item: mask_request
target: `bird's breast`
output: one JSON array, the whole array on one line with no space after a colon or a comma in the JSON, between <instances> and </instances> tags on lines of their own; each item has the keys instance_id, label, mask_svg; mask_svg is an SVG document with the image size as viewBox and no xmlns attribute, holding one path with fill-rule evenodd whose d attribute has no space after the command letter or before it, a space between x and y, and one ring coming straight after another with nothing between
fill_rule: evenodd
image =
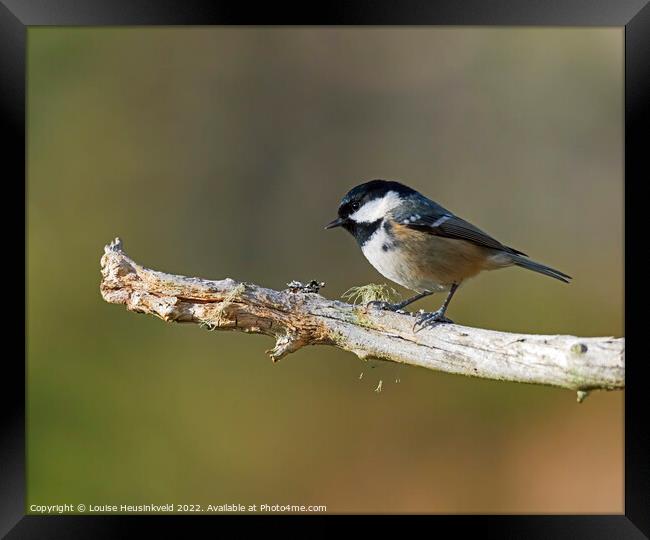
<instances>
[{"instance_id":1,"label":"bird's breast","mask_svg":"<svg viewBox=\"0 0 650 540\"><path fill-rule=\"evenodd\" d=\"M414 290L422 290L421 282L419 278L417 265L414 265L412 259L409 255L407 246L405 242L395 237L390 222L383 221L361 246L363 254L372 265L385 277L407 288ZM427 283L428 287L433 287L434 283Z\"/></svg>"},{"instance_id":2,"label":"bird's breast","mask_svg":"<svg viewBox=\"0 0 650 540\"><path fill-rule=\"evenodd\" d=\"M385 277L407 288L420 292L425 290L434 292L447 289L454 283L459 283L463 280L476 274L483 269L486 256L485 250L468 242L443 238L406 228L391 221L384 220L362 245L362 252L371 264Z\"/></svg>"}]
</instances>

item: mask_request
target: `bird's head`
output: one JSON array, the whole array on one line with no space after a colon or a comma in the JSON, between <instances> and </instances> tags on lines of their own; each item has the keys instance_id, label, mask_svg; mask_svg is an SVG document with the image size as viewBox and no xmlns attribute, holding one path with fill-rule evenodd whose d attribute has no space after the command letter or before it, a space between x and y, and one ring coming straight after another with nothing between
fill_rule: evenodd
<instances>
[{"instance_id":1,"label":"bird's head","mask_svg":"<svg viewBox=\"0 0 650 540\"><path fill-rule=\"evenodd\" d=\"M338 217L327 225L324 229L329 229L337 227L343 227L354 235L357 227L376 223L382 220L390 210L400 205L406 197L417 193L412 189L396 181L378 180L372 180L354 187L342 199L338 209Z\"/></svg>"}]
</instances>

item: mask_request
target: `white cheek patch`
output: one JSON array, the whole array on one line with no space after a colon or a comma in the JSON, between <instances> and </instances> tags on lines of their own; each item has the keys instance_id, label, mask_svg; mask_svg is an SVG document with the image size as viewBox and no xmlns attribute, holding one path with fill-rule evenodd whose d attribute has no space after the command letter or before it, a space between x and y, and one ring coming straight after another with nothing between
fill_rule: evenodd
<instances>
[{"instance_id":1,"label":"white cheek patch","mask_svg":"<svg viewBox=\"0 0 650 540\"><path fill-rule=\"evenodd\" d=\"M358 223L371 223L384 218L389 211L398 206L401 202L399 195L393 191L388 191L383 197L372 200L366 203L358 210L349 216L350 219Z\"/></svg>"}]
</instances>

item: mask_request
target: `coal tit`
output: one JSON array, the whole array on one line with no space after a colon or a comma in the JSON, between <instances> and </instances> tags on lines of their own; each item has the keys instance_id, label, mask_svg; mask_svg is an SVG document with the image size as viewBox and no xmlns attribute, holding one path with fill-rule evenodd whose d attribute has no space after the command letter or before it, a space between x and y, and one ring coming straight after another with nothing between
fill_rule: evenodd
<instances>
[{"instance_id":1,"label":"coal tit","mask_svg":"<svg viewBox=\"0 0 650 540\"><path fill-rule=\"evenodd\" d=\"M382 309L396 311L434 292L449 291L445 301L435 313L420 313L415 325L423 327L437 323L453 323L445 315L452 297L462 282L484 270L504 268L514 265L540 273L568 283L571 277L559 271L531 260L522 252L502 244L481 230L411 188L396 181L374 180L355 186L343 198L338 209L338 217L324 228L342 227L354 236L367 260L385 277L419 294L399 303L373 302Z\"/></svg>"}]
</instances>

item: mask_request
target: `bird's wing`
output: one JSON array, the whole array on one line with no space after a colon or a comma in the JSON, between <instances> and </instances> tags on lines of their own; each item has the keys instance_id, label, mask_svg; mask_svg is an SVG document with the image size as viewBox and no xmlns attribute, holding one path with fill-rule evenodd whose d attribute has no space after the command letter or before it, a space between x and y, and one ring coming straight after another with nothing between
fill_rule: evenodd
<instances>
[{"instance_id":1,"label":"bird's wing","mask_svg":"<svg viewBox=\"0 0 650 540\"><path fill-rule=\"evenodd\" d=\"M397 209L393 209L393 218L399 223L412 229L421 231L430 234L443 237L468 241L478 245L504 251L509 253L525 255L524 253L504 245L483 231L432 201L427 201L427 204L417 202L402 205Z\"/></svg>"}]
</instances>

